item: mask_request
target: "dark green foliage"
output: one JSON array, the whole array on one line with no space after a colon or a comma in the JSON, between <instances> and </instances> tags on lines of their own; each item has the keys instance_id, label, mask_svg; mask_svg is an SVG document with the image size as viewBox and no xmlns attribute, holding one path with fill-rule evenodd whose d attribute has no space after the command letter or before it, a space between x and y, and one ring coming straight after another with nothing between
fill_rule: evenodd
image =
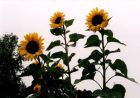
<instances>
[{"instance_id":1,"label":"dark green foliage","mask_svg":"<svg viewBox=\"0 0 140 98\"><path fill-rule=\"evenodd\" d=\"M68 27L72 25L74 20L75 19L70 19L72 20L65 20L64 23L66 27Z\"/></svg>"},{"instance_id":2,"label":"dark green foliage","mask_svg":"<svg viewBox=\"0 0 140 98\"><path fill-rule=\"evenodd\" d=\"M72 59L76 54L77 53L71 53L71 54L68 58L69 63Z\"/></svg>"},{"instance_id":3,"label":"dark green foliage","mask_svg":"<svg viewBox=\"0 0 140 98\"><path fill-rule=\"evenodd\" d=\"M113 32L111 30L107 29L108 30L100 30L100 33L102 33L107 36L109 37L113 37Z\"/></svg>"},{"instance_id":4,"label":"dark green foliage","mask_svg":"<svg viewBox=\"0 0 140 98\"><path fill-rule=\"evenodd\" d=\"M32 75L34 79L36 79L40 78L43 70L43 67L42 69L40 64L31 64L25 68L23 74L22 72L21 76L28 76Z\"/></svg>"},{"instance_id":5,"label":"dark green foliage","mask_svg":"<svg viewBox=\"0 0 140 98\"><path fill-rule=\"evenodd\" d=\"M71 42L76 42L80 39L83 39L85 36L81 34L74 33L69 35L70 41Z\"/></svg>"},{"instance_id":6,"label":"dark green foliage","mask_svg":"<svg viewBox=\"0 0 140 98\"><path fill-rule=\"evenodd\" d=\"M76 44L79 39L83 39L85 36L81 34L74 33L69 35L70 41L71 42L73 42L73 46L76 46Z\"/></svg>"},{"instance_id":7,"label":"dark green foliage","mask_svg":"<svg viewBox=\"0 0 140 98\"><path fill-rule=\"evenodd\" d=\"M58 36L63 34L63 29L61 28L55 28L57 29L52 29L50 30L53 35Z\"/></svg>"},{"instance_id":8,"label":"dark green foliage","mask_svg":"<svg viewBox=\"0 0 140 98\"><path fill-rule=\"evenodd\" d=\"M56 58L62 58L64 54L64 52L62 51L58 51L60 52L56 52L51 55L51 58L55 59Z\"/></svg>"},{"instance_id":9,"label":"dark green foliage","mask_svg":"<svg viewBox=\"0 0 140 98\"><path fill-rule=\"evenodd\" d=\"M86 45L85 43L85 48L90 47L96 46L100 46L101 41L100 40L97 35L91 35L87 40Z\"/></svg>"},{"instance_id":10,"label":"dark green foliage","mask_svg":"<svg viewBox=\"0 0 140 98\"><path fill-rule=\"evenodd\" d=\"M94 98L92 96L92 92L91 91L83 90L84 91L79 90L77 91L76 92L76 98Z\"/></svg>"},{"instance_id":11,"label":"dark green foliage","mask_svg":"<svg viewBox=\"0 0 140 98\"><path fill-rule=\"evenodd\" d=\"M17 73L21 71L22 69L21 57L19 55L15 50L17 46L18 39L17 36L16 36L12 34L5 34L4 36L0 38L0 98L15 98L25 86L24 85L19 77L17 77Z\"/></svg>"},{"instance_id":12,"label":"dark green foliage","mask_svg":"<svg viewBox=\"0 0 140 98\"><path fill-rule=\"evenodd\" d=\"M60 46L61 45L60 40L56 40L56 41L50 43L50 44L46 50L49 50L57 46Z\"/></svg>"},{"instance_id":13,"label":"dark green foliage","mask_svg":"<svg viewBox=\"0 0 140 98\"><path fill-rule=\"evenodd\" d=\"M87 66L83 69L82 74L81 80L82 78L82 80L89 79L94 79L95 74L96 70L95 65L91 64Z\"/></svg>"},{"instance_id":14,"label":"dark green foliage","mask_svg":"<svg viewBox=\"0 0 140 98\"><path fill-rule=\"evenodd\" d=\"M115 84L112 89L108 88L104 89L105 90L98 89L94 91L92 95L93 95L93 98L96 98L100 96L102 98L124 98L126 90L125 89L121 84Z\"/></svg>"},{"instance_id":15,"label":"dark green foliage","mask_svg":"<svg viewBox=\"0 0 140 98\"><path fill-rule=\"evenodd\" d=\"M124 45L126 45L125 44L121 42L116 38L113 36L113 32L111 30L107 29L108 30L103 29L98 31L101 36L101 37L96 34L91 35L87 40L86 45L85 43L85 48L95 48L90 54L89 56L84 59L79 59L78 62L78 66L84 68L82 72L82 75L80 79L76 79L74 83L75 84L76 84L84 80L88 79L92 80L97 83L97 85L101 88L96 90L95 90L92 95L92 98L98 98L96 97L107 98L124 98L125 94L125 89L122 85L118 84L115 84L111 89L107 87L107 83L114 77L116 76L120 76L125 78L136 83L138 83L132 78L128 78L127 73L127 67L124 61L117 59L116 59L113 64L111 59L108 59L108 55L111 55L109 54L120 52L120 50L119 48L115 50L108 49L106 46L112 42L117 43ZM95 81L94 77L97 71L102 77L103 81L103 85L96 80ZM107 72L109 67L112 68L115 74L112 76L108 78L106 78L106 72ZM102 40L98 39L101 38L101 39Z\"/></svg>"},{"instance_id":16,"label":"dark green foliage","mask_svg":"<svg viewBox=\"0 0 140 98\"><path fill-rule=\"evenodd\" d=\"M42 54L40 56L44 61L45 62L51 62L52 60L48 57L51 55L46 56L48 55Z\"/></svg>"},{"instance_id":17,"label":"dark green foliage","mask_svg":"<svg viewBox=\"0 0 140 98\"><path fill-rule=\"evenodd\" d=\"M119 59L116 59L115 61L111 66L112 69L116 71L118 70L123 74L125 74L123 75L127 77L127 68L125 62Z\"/></svg>"},{"instance_id":18,"label":"dark green foliage","mask_svg":"<svg viewBox=\"0 0 140 98\"><path fill-rule=\"evenodd\" d=\"M90 62L86 59L82 59L84 60L79 59L78 62L79 63L78 66L80 67L84 67L84 68L89 65L90 65Z\"/></svg>"},{"instance_id":19,"label":"dark green foliage","mask_svg":"<svg viewBox=\"0 0 140 98\"><path fill-rule=\"evenodd\" d=\"M117 39L113 37L107 37L107 41L110 42L114 42L124 45L126 44L122 43Z\"/></svg>"},{"instance_id":20,"label":"dark green foliage","mask_svg":"<svg viewBox=\"0 0 140 98\"><path fill-rule=\"evenodd\" d=\"M96 61L94 62L98 62L102 57L102 53L100 51L96 50L94 50L87 59L92 59Z\"/></svg>"}]
</instances>

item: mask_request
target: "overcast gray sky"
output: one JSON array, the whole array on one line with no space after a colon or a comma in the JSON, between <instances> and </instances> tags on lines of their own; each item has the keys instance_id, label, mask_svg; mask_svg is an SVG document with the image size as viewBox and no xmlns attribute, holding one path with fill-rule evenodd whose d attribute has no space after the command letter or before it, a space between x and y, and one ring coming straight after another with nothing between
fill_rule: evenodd
<instances>
[{"instance_id":1,"label":"overcast gray sky","mask_svg":"<svg viewBox=\"0 0 140 98\"><path fill-rule=\"evenodd\" d=\"M45 45L47 45L52 41L54 40L54 37L50 35L49 29L50 31L49 20L53 13L57 11L61 11L65 13L66 17L64 18L69 19L70 19L74 18L75 20L73 26L69 28L72 32L87 34L88 37L91 33L92 32L86 32L85 20L86 16L93 8L97 7L100 9L104 8L103 9L109 13L109 17L114 17L110 20L108 28L113 30L115 36L127 45L127 46L116 45L111 47L120 48L122 52L112 56L112 58L119 58L123 59L126 63L128 68L128 76L134 78L140 83L140 77L139 73L140 67L140 43L139 45L140 39L140 5L140 1L138 0L0 0L0 35L4 34L5 33L11 33L11 32L18 35L20 40L23 39L23 36L28 33L33 32L37 32L44 37L45 37ZM126 93L126 97L124 98L139 98L140 96L139 92L140 90L140 85L138 85L127 80L120 78L116 78L111 81L110 82L110 86L115 83L121 83L125 86L127 91ZM76 51L78 55L77 54L77 58L79 56L84 57L87 53L88 55L88 51L89 50L81 48L84 46L82 46L85 41L81 41L80 43L79 41L79 47L78 47L73 51ZM83 88L92 89L99 86L94 85L96 84L91 85L91 83L87 82L85 82L80 84L76 87L83 89ZM28 85L29 85L31 81L28 76L25 80L27 84ZM73 75L73 80L80 77L78 73ZM73 64L76 62L74 61L71 63ZM81 51L82 51L83 55L81 55Z\"/></svg>"}]
</instances>

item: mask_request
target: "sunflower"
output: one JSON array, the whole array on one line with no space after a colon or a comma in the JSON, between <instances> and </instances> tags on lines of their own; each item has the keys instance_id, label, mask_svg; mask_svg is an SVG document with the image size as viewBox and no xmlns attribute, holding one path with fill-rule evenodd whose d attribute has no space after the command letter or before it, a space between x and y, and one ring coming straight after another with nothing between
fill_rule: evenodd
<instances>
[{"instance_id":1,"label":"sunflower","mask_svg":"<svg viewBox=\"0 0 140 98\"><path fill-rule=\"evenodd\" d=\"M20 44L18 50L21 56L22 56L27 60L29 60L36 59L38 55L42 54L44 48L42 40L43 42L44 39L43 38L38 36L38 33L34 32L35 33L31 33L27 34L24 36L25 40L20 42Z\"/></svg>"},{"instance_id":2,"label":"sunflower","mask_svg":"<svg viewBox=\"0 0 140 98\"><path fill-rule=\"evenodd\" d=\"M63 65L58 63L55 67L61 70L65 69L64 68L64 66Z\"/></svg>"},{"instance_id":3,"label":"sunflower","mask_svg":"<svg viewBox=\"0 0 140 98\"><path fill-rule=\"evenodd\" d=\"M99 10L98 9L97 7L96 9L94 9L88 14L86 19L86 23L85 23L89 29L90 30L95 32L101 29L104 29L108 24L108 14L106 11L105 13L103 9Z\"/></svg>"},{"instance_id":4,"label":"sunflower","mask_svg":"<svg viewBox=\"0 0 140 98\"><path fill-rule=\"evenodd\" d=\"M35 91L33 92L39 93L41 90L41 85L40 84L36 84L33 89Z\"/></svg>"},{"instance_id":5,"label":"sunflower","mask_svg":"<svg viewBox=\"0 0 140 98\"><path fill-rule=\"evenodd\" d=\"M58 12L54 13L54 14L50 19L50 24L51 28L55 29L56 28L62 27L64 24L64 16L65 16L63 12Z\"/></svg>"}]
</instances>

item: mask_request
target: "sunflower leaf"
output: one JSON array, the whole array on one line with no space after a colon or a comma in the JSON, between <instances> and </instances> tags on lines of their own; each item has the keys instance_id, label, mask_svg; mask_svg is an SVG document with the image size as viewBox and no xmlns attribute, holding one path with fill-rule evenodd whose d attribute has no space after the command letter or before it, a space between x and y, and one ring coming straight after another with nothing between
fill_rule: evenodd
<instances>
[{"instance_id":1,"label":"sunflower leaf","mask_svg":"<svg viewBox=\"0 0 140 98\"><path fill-rule=\"evenodd\" d=\"M100 41L98 36L96 35L91 35L87 40L86 45L85 43L85 48L95 46L100 46L101 41Z\"/></svg>"},{"instance_id":2,"label":"sunflower leaf","mask_svg":"<svg viewBox=\"0 0 140 98\"><path fill-rule=\"evenodd\" d=\"M83 80L79 79L76 79L74 82L74 84L77 84L81 82Z\"/></svg>"},{"instance_id":3,"label":"sunflower leaf","mask_svg":"<svg viewBox=\"0 0 140 98\"><path fill-rule=\"evenodd\" d=\"M53 60L50 60L50 59L47 55L43 54L41 54L40 57L46 62L51 62Z\"/></svg>"},{"instance_id":4,"label":"sunflower leaf","mask_svg":"<svg viewBox=\"0 0 140 98\"><path fill-rule=\"evenodd\" d=\"M61 28L57 28L55 29L51 29L50 31L53 35L58 36L63 34L63 29Z\"/></svg>"},{"instance_id":5,"label":"sunflower leaf","mask_svg":"<svg viewBox=\"0 0 140 98\"><path fill-rule=\"evenodd\" d=\"M100 33L102 33L107 36L109 37L113 37L113 32L111 30L107 29L108 30L101 30Z\"/></svg>"},{"instance_id":6,"label":"sunflower leaf","mask_svg":"<svg viewBox=\"0 0 140 98\"><path fill-rule=\"evenodd\" d=\"M92 95L93 95L94 98L95 98L101 95L102 94L102 90L98 89L94 91Z\"/></svg>"},{"instance_id":7,"label":"sunflower leaf","mask_svg":"<svg viewBox=\"0 0 140 98\"><path fill-rule=\"evenodd\" d=\"M55 58L53 59L58 58L63 58L64 52L62 51L58 51L60 52L56 52L51 55L51 58Z\"/></svg>"},{"instance_id":8,"label":"sunflower leaf","mask_svg":"<svg viewBox=\"0 0 140 98\"><path fill-rule=\"evenodd\" d=\"M127 79L135 83L140 84L133 78L127 77L120 73L116 72L116 76L119 76Z\"/></svg>"},{"instance_id":9,"label":"sunflower leaf","mask_svg":"<svg viewBox=\"0 0 140 98\"><path fill-rule=\"evenodd\" d=\"M108 98L124 98L126 90L123 85L119 84L115 84L111 90L109 91L110 95L109 93L110 97Z\"/></svg>"},{"instance_id":10,"label":"sunflower leaf","mask_svg":"<svg viewBox=\"0 0 140 98\"><path fill-rule=\"evenodd\" d=\"M70 19L72 20L65 20L64 23L66 27L68 27L72 25L74 20L75 19Z\"/></svg>"},{"instance_id":11,"label":"sunflower leaf","mask_svg":"<svg viewBox=\"0 0 140 98\"><path fill-rule=\"evenodd\" d=\"M75 53L73 53L68 57L69 63L71 60L75 55Z\"/></svg>"},{"instance_id":12,"label":"sunflower leaf","mask_svg":"<svg viewBox=\"0 0 140 98\"><path fill-rule=\"evenodd\" d=\"M61 44L60 40L56 40L56 41L51 42L47 49L45 50L50 50L55 47L58 46L62 45Z\"/></svg>"},{"instance_id":13,"label":"sunflower leaf","mask_svg":"<svg viewBox=\"0 0 140 98\"><path fill-rule=\"evenodd\" d=\"M90 65L90 62L86 59L79 59L78 62L78 66L81 67L85 68L86 66Z\"/></svg>"},{"instance_id":14,"label":"sunflower leaf","mask_svg":"<svg viewBox=\"0 0 140 98\"><path fill-rule=\"evenodd\" d=\"M23 76L28 76L32 75L34 79L36 79L40 78L41 74L42 74L42 70L40 66L37 64L30 64L30 65L26 67L20 76L22 77Z\"/></svg>"},{"instance_id":15,"label":"sunflower leaf","mask_svg":"<svg viewBox=\"0 0 140 98\"><path fill-rule=\"evenodd\" d=\"M89 79L94 79L95 73L96 75L96 70L95 65L91 64L87 66L83 69L82 74L81 80L82 78L82 80Z\"/></svg>"},{"instance_id":16,"label":"sunflower leaf","mask_svg":"<svg viewBox=\"0 0 140 98\"><path fill-rule=\"evenodd\" d=\"M125 45L125 44L121 42L117 39L113 37L107 37L107 42L115 42L120 44Z\"/></svg>"},{"instance_id":17,"label":"sunflower leaf","mask_svg":"<svg viewBox=\"0 0 140 98\"><path fill-rule=\"evenodd\" d=\"M94 62L98 62L102 57L102 53L100 51L96 50L94 50L87 59L92 59L96 61Z\"/></svg>"},{"instance_id":18,"label":"sunflower leaf","mask_svg":"<svg viewBox=\"0 0 140 98\"><path fill-rule=\"evenodd\" d=\"M81 34L74 33L69 35L70 41L70 42L74 42L76 46L76 42L80 39L83 39L85 36Z\"/></svg>"},{"instance_id":19,"label":"sunflower leaf","mask_svg":"<svg viewBox=\"0 0 140 98\"><path fill-rule=\"evenodd\" d=\"M118 69L126 78L127 76L127 67L124 61L120 60L121 59L116 59L114 63L110 66L113 70L117 71Z\"/></svg>"}]
</instances>

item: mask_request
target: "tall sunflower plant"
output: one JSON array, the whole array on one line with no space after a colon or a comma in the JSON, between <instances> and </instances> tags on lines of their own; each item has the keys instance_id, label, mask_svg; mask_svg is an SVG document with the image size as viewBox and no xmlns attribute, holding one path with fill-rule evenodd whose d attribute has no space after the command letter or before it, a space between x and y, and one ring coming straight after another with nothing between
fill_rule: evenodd
<instances>
[{"instance_id":1,"label":"tall sunflower plant","mask_svg":"<svg viewBox=\"0 0 140 98\"><path fill-rule=\"evenodd\" d=\"M108 87L108 85L111 79L115 77L119 76L134 82L137 83L133 78L129 78L128 75L127 65L126 65L124 61L118 58L115 61L108 57L112 54L120 52L120 49L118 48L114 50L108 48L107 46L114 43L124 45L125 47L125 44L120 41L116 38L114 36L112 30L106 28L111 18L108 18L108 13L103 10L104 9L98 10L100 9L96 8L92 10L91 11L87 16L86 21L85 25L86 24L88 28L86 31L94 32L93 33L93 34L87 38L84 48L91 48L93 49L89 56L83 59L79 59L78 62L78 64L79 68L83 67L82 75L80 79L75 80L75 84L85 80L91 80L96 83L99 87L100 88L94 91L93 90L92 97L90 98L124 98L126 90L124 86L121 84L114 84L114 86L112 88ZM110 68L114 73L111 77L108 73L109 70L110 72ZM94 76L101 76L102 83L101 81L97 81L97 78Z\"/></svg>"},{"instance_id":2,"label":"tall sunflower plant","mask_svg":"<svg viewBox=\"0 0 140 98\"><path fill-rule=\"evenodd\" d=\"M27 87L20 95L20 97L22 96L26 97L32 94L31 98L74 98L75 94L75 90L74 86L71 82L71 74L77 71L78 69L74 66L70 66L70 63L72 59L75 55L77 53L70 53L69 51L69 47L75 47L77 43L77 41L84 38L85 36L81 34L75 33L70 33L70 30L68 30L68 27L72 26L74 19L66 20L65 21L65 16L63 12L56 12L50 19L50 25L51 29L50 30L51 34L57 37L60 36L59 38L61 39L52 41L48 46L46 50L47 54L43 54L44 46L43 41L44 39L40 36L39 36L37 32L27 34L24 36L24 40L20 42L18 50L24 61L25 60L29 60L34 61L26 67L23 71L23 73L19 76L27 76L31 75L33 78L33 82L32 80L31 86ZM63 47L58 49L60 49L61 50L55 51L55 49L59 47Z\"/></svg>"},{"instance_id":3,"label":"tall sunflower plant","mask_svg":"<svg viewBox=\"0 0 140 98\"><path fill-rule=\"evenodd\" d=\"M65 14L62 12L56 12L51 16L50 21L50 27L51 27L50 31L52 35L56 36L56 39L58 36L58 40L52 41L46 50L49 51L50 57L51 58L55 61L52 65L55 65L61 62L63 63L65 67L65 71L63 71L64 76L62 80L63 82L63 92L61 93L65 94L65 97L68 98L73 98L75 95L75 88L73 84L71 82L71 74L79 70L75 67L77 66L71 66L70 63L72 60L72 58L77 54L70 51L69 50L70 47L76 47L77 43L79 40L84 38L85 36L86 35L75 33L71 33L69 29L69 27L73 25L74 19L66 20L65 19ZM60 50L54 51L54 47L55 49L57 48ZM57 47L61 47L59 48Z\"/></svg>"}]
</instances>

